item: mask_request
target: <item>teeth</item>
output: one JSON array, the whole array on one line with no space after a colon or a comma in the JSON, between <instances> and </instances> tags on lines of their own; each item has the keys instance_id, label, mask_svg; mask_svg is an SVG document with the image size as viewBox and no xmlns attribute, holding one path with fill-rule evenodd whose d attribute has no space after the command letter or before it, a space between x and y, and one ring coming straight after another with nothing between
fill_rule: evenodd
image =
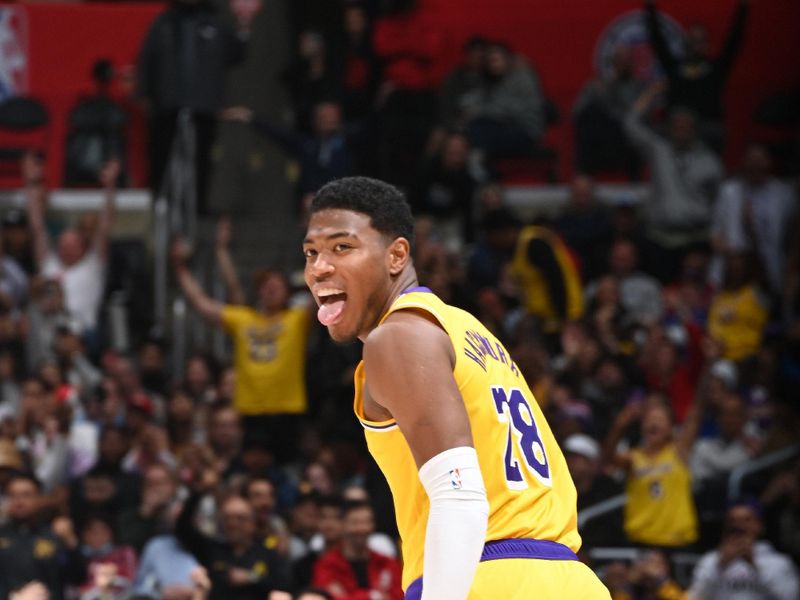
<instances>
[{"instance_id":1,"label":"teeth","mask_svg":"<svg viewBox=\"0 0 800 600\"><path fill-rule=\"evenodd\" d=\"M322 290L317 290L317 296L322 298L334 295L343 294L344 292L338 289L326 289Z\"/></svg>"}]
</instances>

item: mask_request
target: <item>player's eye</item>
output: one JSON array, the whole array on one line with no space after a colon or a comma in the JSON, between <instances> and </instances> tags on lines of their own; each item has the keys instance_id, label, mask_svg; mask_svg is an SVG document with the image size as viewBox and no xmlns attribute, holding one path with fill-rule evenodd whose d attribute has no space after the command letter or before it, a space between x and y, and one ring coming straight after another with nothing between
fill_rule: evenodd
<instances>
[{"instance_id":1,"label":"player's eye","mask_svg":"<svg viewBox=\"0 0 800 600\"><path fill-rule=\"evenodd\" d=\"M304 249L303 253L305 258L308 259L314 258L317 254L317 251L311 248L306 248L308 249Z\"/></svg>"},{"instance_id":2,"label":"player's eye","mask_svg":"<svg viewBox=\"0 0 800 600\"><path fill-rule=\"evenodd\" d=\"M345 251L353 247L348 244L342 243L337 243L334 247L334 251L338 253L341 252Z\"/></svg>"}]
</instances>

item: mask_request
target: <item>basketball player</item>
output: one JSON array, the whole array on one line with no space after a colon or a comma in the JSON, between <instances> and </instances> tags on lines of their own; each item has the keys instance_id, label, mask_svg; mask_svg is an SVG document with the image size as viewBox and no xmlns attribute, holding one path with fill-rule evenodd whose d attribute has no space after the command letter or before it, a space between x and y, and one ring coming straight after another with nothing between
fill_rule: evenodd
<instances>
[{"instance_id":1,"label":"basketball player","mask_svg":"<svg viewBox=\"0 0 800 600\"><path fill-rule=\"evenodd\" d=\"M321 188L314 199L304 247L306 281L319 306L318 317L336 342L364 341L363 359L355 374L355 411L364 428L368 445L392 489L403 550L403 585L407 599L424 600L609 599L607 591L587 567L575 559L581 541L576 526L576 493L563 456L531 392L505 348L470 314L447 305L418 283L411 256L413 218L404 197L396 188L377 180L357 177L336 180Z\"/></svg>"}]
</instances>

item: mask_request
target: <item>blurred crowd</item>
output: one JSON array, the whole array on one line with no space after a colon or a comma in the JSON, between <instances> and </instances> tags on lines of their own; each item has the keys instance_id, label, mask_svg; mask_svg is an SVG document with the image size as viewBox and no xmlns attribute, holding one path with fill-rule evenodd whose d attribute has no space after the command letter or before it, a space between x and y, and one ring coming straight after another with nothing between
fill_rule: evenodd
<instances>
[{"instance_id":1,"label":"blurred crowd","mask_svg":"<svg viewBox=\"0 0 800 600\"><path fill-rule=\"evenodd\" d=\"M470 310L495 333L518 363L562 446L578 493L583 559L601 574L614 599L797 599L800 558L800 370L800 252L796 182L780 179L769 147L750 143L736 168L727 172L718 155L725 142L721 94L745 29L749 5L739 2L724 48L713 56L703 26L689 28L686 56L673 56L662 36L654 2L645 2L646 27L665 78L655 83L636 80L626 48L615 51L611 75L587 83L574 106L578 174L569 184L569 202L559 211L524 223L510 207L502 181L503 160L548 158L543 134L556 117L532 64L503 42L476 36L466 41L462 60L435 93L424 89L426 60L437 45L424 36L394 53L397 36L373 33L381 2L344 2L332 22L315 3L297 3L297 53L283 74L294 114L291 125L271 122L247 106L223 106L224 72L246 49L258 3L236 2L237 30L229 29L206 3L174 2L154 23L142 50L139 78L150 114L154 188L161 188L180 110L188 107L197 132L197 182L203 199L217 117L250 125L297 160L298 229L312 192L331 178L354 174L377 175L403 186L416 214L415 262L421 281L447 302ZM110 336L109 291L120 275L109 238L123 165L111 158L95 174L105 198L103 210L68 222L50 212L40 157L23 157L26 210L13 209L2 216L0 264L0 598L33 599L200 599L399 600L401 566L391 498L352 414L352 378L361 348L335 346L317 321L310 297L280 268L263 269L244 287L229 248L235 233L226 217L218 221L213 255L225 292L214 295L192 269L192 240L175 239L170 252L171 277L194 311L231 341L227 360L200 349L175 369L169 340L133 330L131 348L123 352ZM599 197L592 175L609 169L652 184L646 201ZM180 47L199 30L207 43Z\"/></svg>"}]
</instances>

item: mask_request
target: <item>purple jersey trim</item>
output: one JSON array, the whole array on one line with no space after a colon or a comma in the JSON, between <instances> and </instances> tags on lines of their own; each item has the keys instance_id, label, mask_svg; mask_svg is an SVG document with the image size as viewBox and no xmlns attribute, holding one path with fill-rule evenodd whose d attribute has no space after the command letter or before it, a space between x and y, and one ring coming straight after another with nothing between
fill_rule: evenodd
<instances>
[{"instance_id":1,"label":"purple jersey trim","mask_svg":"<svg viewBox=\"0 0 800 600\"><path fill-rule=\"evenodd\" d=\"M493 560L525 558L547 560L578 560L577 555L566 546L557 542L547 540L525 539L506 539L487 542L484 547L481 558L481 562ZM423 585L423 578L421 577L413 581L408 587L405 593L405 600L421 600Z\"/></svg>"},{"instance_id":2,"label":"purple jersey trim","mask_svg":"<svg viewBox=\"0 0 800 600\"><path fill-rule=\"evenodd\" d=\"M410 293L418 292L425 293L432 293L432 290L425 286L414 286L416 287L409 288L403 291L402 291L400 295L404 295Z\"/></svg>"}]
</instances>

